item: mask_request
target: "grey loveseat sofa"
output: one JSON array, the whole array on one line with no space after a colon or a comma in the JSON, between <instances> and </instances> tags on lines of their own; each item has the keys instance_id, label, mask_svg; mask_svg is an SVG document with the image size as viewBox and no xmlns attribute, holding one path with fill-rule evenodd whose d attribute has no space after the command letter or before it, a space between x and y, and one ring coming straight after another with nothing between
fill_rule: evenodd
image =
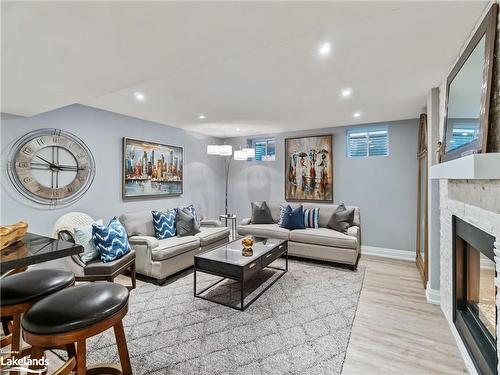
<instances>
[{"instance_id":1,"label":"grey loveseat sofa","mask_svg":"<svg viewBox=\"0 0 500 375\"><path fill-rule=\"evenodd\" d=\"M313 259L345 264L349 265L351 269L356 269L360 254L361 244L361 227L360 212L358 207L347 206L347 208L354 208L354 225L349 228L346 234L331 229L327 225L331 217L338 205L332 204L302 203L304 209L319 207L319 228L316 229L312 228L289 230L281 227L277 224L279 219L280 210L280 206L286 207L289 203L292 208L298 207L301 203L272 202L266 201L272 216L274 224L252 224L249 218L243 219L238 228L238 234L279 238L288 240L288 249L289 255ZM261 202L256 202L259 206Z\"/></svg>"},{"instance_id":2,"label":"grey loveseat sofa","mask_svg":"<svg viewBox=\"0 0 500 375\"><path fill-rule=\"evenodd\" d=\"M154 278L161 284L165 282L167 277L193 265L194 255L207 250L224 244L229 241L229 228L223 227L221 222L214 220L201 220L200 233L192 236L174 237L158 240L155 236L151 210L126 213L118 218L124 226L129 237L129 242L136 255L136 272L143 275Z\"/></svg>"}]
</instances>

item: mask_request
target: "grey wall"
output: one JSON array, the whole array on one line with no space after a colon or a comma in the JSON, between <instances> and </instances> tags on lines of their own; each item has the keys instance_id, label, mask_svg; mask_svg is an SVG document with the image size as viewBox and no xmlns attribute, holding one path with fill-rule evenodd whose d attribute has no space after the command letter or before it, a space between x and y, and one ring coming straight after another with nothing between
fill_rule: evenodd
<instances>
[{"instance_id":1,"label":"grey wall","mask_svg":"<svg viewBox=\"0 0 500 375\"><path fill-rule=\"evenodd\" d=\"M250 216L250 202L254 200L284 200L284 137L319 134L333 134L334 144L334 202L359 206L361 210L363 245L411 251L415 251L417 176L417 141L418 119L393 122L385 122L389 127L390 156L385 157L347 158L345 151L345 127L338 127L280 134L276 134L276 162L233 161L230 174L229 203L229 210L237 214L239 219ZM237 148L245 145L246 138L230 138L225 141ZM362 127L371 125L363 123Z\"/></svg>"},{"instance_id":2,"label":"grey wall","mask_svg":"<svg viewBox=\"0 0 500 375\"><path fill-rule=\"evenodd\" d=\"M113 216L129 211L147 209L163 209L193 202L207 217L214 217L223 212L223 166L221 158L206 156L206 145L210 143L220 143L221 140L183 131L180 129L79 105L73 105L29 118L13 116L2 114L1 130L2 166L0 177L2 187L0 205L2 225L25 219L29 224L29 230L35 233L50 235L54 223L63 213L75 211L85 212L95 218L103 218L106 222ZM22 135L32 130L48 127L59 128L70 132L78 136L88 145L94 156L96 164L96 177L88 192L77 202L67 207L49 210L42 206L31 203L15 191L12 187L6 173L7 156L13 142ZM124 136L180 146L184 147L184 193L181 197L128 201L123 201L121 197L121 172L122 140Z\"/></svg>"}]
</instances>

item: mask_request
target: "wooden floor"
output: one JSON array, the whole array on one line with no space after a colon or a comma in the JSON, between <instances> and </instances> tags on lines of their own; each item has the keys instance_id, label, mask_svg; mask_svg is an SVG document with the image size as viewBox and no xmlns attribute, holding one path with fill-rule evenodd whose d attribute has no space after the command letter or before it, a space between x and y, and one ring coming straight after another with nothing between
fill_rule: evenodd
<instances>
[{"instance_id":1,"label":"wooden floor","mask_svg":"<svg viewBox=\"0 0 500 375\"><path fill-rule=\"evenodd\" d=\"M361 258L360 265L366 267L365 278L353 327L342 375L379 374L403 374L407 375L430 374L453 374L468 373L444 316L439 306L428 304L420 277L414 263L366 256Z\"/></svg>"}]
</instances>

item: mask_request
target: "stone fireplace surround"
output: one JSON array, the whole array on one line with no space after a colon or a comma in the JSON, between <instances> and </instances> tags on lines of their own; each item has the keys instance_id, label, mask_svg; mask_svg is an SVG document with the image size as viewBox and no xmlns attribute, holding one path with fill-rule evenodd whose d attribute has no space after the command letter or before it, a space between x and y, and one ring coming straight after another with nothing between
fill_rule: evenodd
<instances>
[{"instance_id":1,"label":"stone fireplace surround","mask_svg":"<svg viewBox=\"0 0 500 375\"><path fill-rule=\"evenodd\" d=\"M441 308L447 320L471 375L477 373L473 363L452 321L453 308L452 257L452 214L496 237L495 250L495 260L497 272L496 285L500 288L500 179L464 179L472 177L464 176L460 180L455 176L439 180L439 200L432 203L439 206L439 277L440 281L439 290ZM488 152L500 152L500 12L497 21L497 32L495 46L495 59L493 67L492 94L490 109L488 144ZM430 108L434 111L427 115L431 118L436 118L436 123L431 123L431 131L433 126L437 127L436 131L432 132L429 141L433 146L442 136L446 106L446 80L439 86L439 99L436 108ZM497 315L497 337L500 337L500 331L499 320ZM494 0L485 9L483 17L493 2L499 4L500 0ZM497 310L500 306L500 292L496 299ZM500 353L500 338L497 342L497 357ZM470 38L465 42L460 52L462 54ZM429 158L434 165L434 154L431 154ZM471 32L470 37L474 34L476 27ZM480 24L482 16L476 26Z\"/></svg>"},{"instance_id":2,"label":"stone fireplace surround","mask_svg":"<svg viewBox=\"0 0 500 375\"><path fill-rule=\"evenodd\" d=\"M452 216L454 215L496 237L495 250L495 259L498 276L500 274L500 180L440 180L440 220L441 224L440 243L440 285L441 307L458 344L468 368L472 375L476 373L474 365L453 323L453 298L452 229ZM500 327L497 316L497 337L500 337ZM500 308L500 293L497 297L497 308ZM500 288L500 279L497 275L496 284ZM500 353L498 342L497 344L497 354Z\"/></svg>"}]
</instances>

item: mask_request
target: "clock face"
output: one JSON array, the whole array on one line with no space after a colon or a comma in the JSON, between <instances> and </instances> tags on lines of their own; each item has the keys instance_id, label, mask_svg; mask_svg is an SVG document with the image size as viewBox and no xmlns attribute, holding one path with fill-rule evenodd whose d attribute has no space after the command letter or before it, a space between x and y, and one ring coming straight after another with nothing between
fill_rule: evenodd
<instances>
[{"instance_id":1,"label":"clock face","mask_svg":"<svg viewBox=\"0 0 500 375\"><path fill-rule=\"evenodd\" d=\"M93 180L95 172L95 166L93 156L85 144L77 137L69 133L56 129L42 129L27 134L19 139L12 148L9 160L9 177L18 191L28 198L38 203L50 205L68 204L80 198L90 186Z\"/></svg>"}]
</instances>

